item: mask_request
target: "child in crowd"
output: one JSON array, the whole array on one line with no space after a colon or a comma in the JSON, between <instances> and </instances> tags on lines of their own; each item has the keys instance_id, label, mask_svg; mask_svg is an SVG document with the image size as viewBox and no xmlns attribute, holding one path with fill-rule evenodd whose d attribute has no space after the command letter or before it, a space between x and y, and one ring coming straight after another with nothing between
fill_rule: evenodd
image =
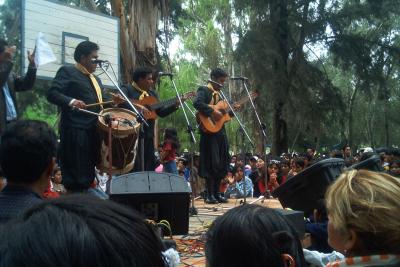
<instances>
[{"instance_id":1,"label":"child in crowd","mask_svg":"<svg viewBox=\"0 0 400 267\"><path fill-rule=\"evenodd\" d=\"M164 131L164 141L162 149L160 156L160 159L163 164L163 171L169 173L178 174L177 166L175 161L176 155L176 151L179 149L180 145L177 135L177 133L176 129L172 128L166 128Z\"/></svg>"},{"instance_id":2,"label":"child in crowd","mask_svg":"<svg viewBox=\"0 0 400 267\"><path fill-rule=\"evenodd\" d=\"M281 184L285 183L288 177L288 175L290 170L289 161L284 159L283 159L280 164L280 168Z\"/></svg>"},{"instance_id":3,"label":"child in crowd","mask_svg":"<svg viewBox=\"0 0 400 267\"><path fill-rule=\"evenodd\" d=\"M275 190L280 184L278 175L280 171L279 168L279 161L271 160L268 165L267 170L267 189L271 192Z\"/></svg>"},{"instance_id":4,"label":"child in crowd","mask_svg":"<svg viewBox=\"0 0 400 267\"><path fill-rule=\"evenodd\" d=\"M60 167L56 167L53 173L51 180L52 191L61 194L65 194L66 192L66 190L63 184L62 183L62 176L61 172Z\"/></svg>"},{"instance_id":5,"label":"child in crowd","mask_svg":"<svg viewBox=\"0 0 400 267\"><path fill-rule=\"evenodd\" d=\"M66 193L66 189L64 187L61 183L62 181L62 177L60 167L56 166L54 170L50 181L49 182L47 189L44 191L42 196L44 199L48 199L57 198L62 194Z\"/></svg>"},{"instance_id":6,"label":"child in crowd","mask_svg":"<svg viewBox=\"0 0 400 267\"><path fill-rule=\"evenodd\" d=\"M229 178L228 179L229 186L228 187L225 193L225 197L228 198L241 198L245 196L246 194L246 197L252 197L253 195L253 185L251 179L246 176L244 176L243 167L239 165L235 167L234 167L232 171L233 177ZM243 177L245 178L243 182ZM245 191L246 189L246 193L245 195Z\"/></svg>"}]
</instances>

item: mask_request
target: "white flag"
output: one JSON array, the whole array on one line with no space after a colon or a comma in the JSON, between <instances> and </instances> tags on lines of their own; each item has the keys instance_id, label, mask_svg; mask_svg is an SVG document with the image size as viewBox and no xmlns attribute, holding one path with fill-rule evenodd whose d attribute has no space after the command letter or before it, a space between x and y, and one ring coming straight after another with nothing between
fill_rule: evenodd
<instances>
[{"instance_id":1,"label":"white flag","mask_svg":"<svg viewBox=\"0 0 400 267\"><path fill-rule=\"evenodd\" d=\"M35 61L37 67L44 65L48 63L56 61L56 58L50 46L46 41L42 32L39 32L36 40L36 44Z\"/></svg>"}]
</instances>

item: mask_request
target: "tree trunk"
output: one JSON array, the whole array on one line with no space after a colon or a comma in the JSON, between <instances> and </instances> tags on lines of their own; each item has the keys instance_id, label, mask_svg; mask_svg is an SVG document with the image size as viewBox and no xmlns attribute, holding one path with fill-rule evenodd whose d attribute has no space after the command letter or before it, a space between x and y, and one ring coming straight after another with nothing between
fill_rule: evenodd
<instances>
[{"instance_id":1,"label":"tree trunk","mask_svg":"<svg viewBox=\"0 0 400 267\"><path fill-rule=\"evenodd\" d=\"M356 97L356 95L358 91L358 86L356 85L354 89L350 98L349 105L348 123L348 127L349 131L348 134L348 138L347 142L350 147L352 147L353 143L353 115L354 105Z\"/></svg>"},{"instance_id":2,"label":"tree trunk","mask_svg":"<svg viewBox=\"0 0 400 267\"><path fill-rule=\"evenodd\" d=\"M287 152L288 146L288 142L287 125L285 115L285 111L288 92L290 84L288 80L287 63L289 54L288 51L288 37L289 33L288 22L287 0L276 0L271 2L271 11L270 16L271 22L271 26L274 31L274 48L276 51L278 56L273 59L272 71L275 78L273 85L273 106L274 108L273 115L272 147L271 152L274 155L279 155L283 152Z\"/></svg>"},{"instance_id":3,"label":"tree trunk","mask_svg":"<svg viewBox=\"0 0 400 267\"><path fill-rule=\"evenodd\" d=\"M155 67L157 62L156 57L156 36L158 28L158 23L161 17L161 5L165 6L165 1L145 0L129 0L128 7L128 11L125 9L123 0L112 0L111 4L114 15L120 18L120 37L122 81L129 84L132 80L132 72L137 67L142 66Z\"/></svg>"}]
</instances>

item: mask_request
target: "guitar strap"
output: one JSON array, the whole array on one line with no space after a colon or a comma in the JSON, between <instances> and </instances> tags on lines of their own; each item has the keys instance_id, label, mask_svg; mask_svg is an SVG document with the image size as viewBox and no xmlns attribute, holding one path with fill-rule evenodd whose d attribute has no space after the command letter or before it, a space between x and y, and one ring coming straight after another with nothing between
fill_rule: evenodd
<instances>
[{"instance_id":1,"label":"guitar strap","mask_svg":"<svg viewBox=\"0 0 400 267\"><path fill-rule=\"evenodd\" d=\"M211 83L209 83L208 82L207 87L211 92L212 90L212 96L211 100L209 104L211 105L215 105L219 102L220 98L218 91L216 91L213 87Z\"/></svg>"}]
</instances>

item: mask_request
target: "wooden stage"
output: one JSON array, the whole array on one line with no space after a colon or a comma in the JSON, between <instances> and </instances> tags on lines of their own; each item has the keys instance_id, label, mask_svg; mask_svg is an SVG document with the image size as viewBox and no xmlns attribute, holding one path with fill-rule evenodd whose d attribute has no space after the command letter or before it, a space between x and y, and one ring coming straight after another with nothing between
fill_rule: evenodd
<instances>
[{"instance_id":1,"label":"wooden stage","mask_svg":"<svg viewBox=\"0 0 400 267\"><path fill-rule=\"evenodd\" d=\"M205 234L212 222L219 216L220 216L230 209L235 207L241 205L242 199L229 199L229 203L213 205L205 204L202 198L195 201L195 206L198 212L198 215L190 217L189 224L189 234L186 236L175 236L173 237L177 244L177 249L180 254L181 263L180 266L194 266L198 267L205 266L204 248ZM255 198L247 198L246 204L256 204L271 208L283 208L277 199L267 199L263 200Z\"/></svg>"}]
</instances>

